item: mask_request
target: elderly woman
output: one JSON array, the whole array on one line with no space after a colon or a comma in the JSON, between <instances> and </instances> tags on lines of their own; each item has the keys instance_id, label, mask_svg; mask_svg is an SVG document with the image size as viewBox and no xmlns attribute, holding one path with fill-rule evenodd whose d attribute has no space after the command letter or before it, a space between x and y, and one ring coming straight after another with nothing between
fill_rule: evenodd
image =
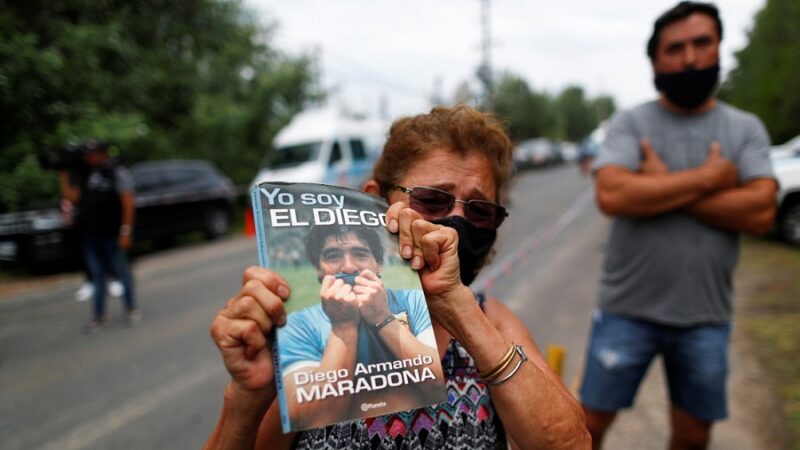
<instances>
[{"instance_id":1,"label":"elderly woman","mask_svg":"<svg viewBox=\"0 0 800 450\"><path fill-rule=\"evenodd\" d=\"M281 434L269 336L270 329L287 321L283 303L290 295L290 287L278 273L254 266L245 270L242 289L214 319L210 331L232 378L225 391L223 410L216 428L206 444L206 448L320 449L421 448L476 449L531 448L590 448L590 440L579 405L547 365L524 324L499 300L472 292L468 287L489 255L499 226L507 214L499 202L507 196L511 167L511 145L501 126L490 116L465 106L434 108L431 113L398 120L392 126L383 153L364 191L386 198L390 205L387 215L388 230L399 235L400 253L418 272L428 304L445 375L449 401L421 409L290 434Z\"/></svg>"}]
</instances>

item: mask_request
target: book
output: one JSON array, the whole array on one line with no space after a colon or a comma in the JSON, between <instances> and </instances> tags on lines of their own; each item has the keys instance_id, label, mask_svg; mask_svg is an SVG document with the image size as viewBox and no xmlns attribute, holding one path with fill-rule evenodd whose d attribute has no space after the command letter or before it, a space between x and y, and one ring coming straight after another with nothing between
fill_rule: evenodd
<instances>
[{"instance_id":1,"label":"book","mask_svg":"<svg viewBox=\"0 0 800 450\"><path fill-rule=\"evenodd\" d=\"M286 303L287 323L273 331L272 340L276 386L283 432L297 431L418 408L445 401L446 397L441 365L428 309L418 275L399 254L397 237L386 230L387 204L384 199L351 189L320 184L266 182L254 186L251 192L260 265L279 272L289 284L291 293Z\"/></svg>"}]
</instances>

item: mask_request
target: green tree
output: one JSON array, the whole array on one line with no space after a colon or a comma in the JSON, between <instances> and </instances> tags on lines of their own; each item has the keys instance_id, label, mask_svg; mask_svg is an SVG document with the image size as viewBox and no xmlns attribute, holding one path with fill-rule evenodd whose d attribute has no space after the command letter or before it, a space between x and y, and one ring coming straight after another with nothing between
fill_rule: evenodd
<instances>
[{"instance_id":1,"label":"green tree","mask_svg":"<svg viewBox=\"0 0 800 450\"><path fill-rule=\"evenodd\" d=\"M616 108L613 98L609 96L602 96L587 99L582 88L578 86L570 86L561 91L558 96L554 97L545 91L535 91L524 78L506 71L500 77L495 94L494 105L495 112L507 121L510 136L516 142L529 138L540 137L578 142L591 132L603 120L610 116Z\"/></svg>"},{"instance_id":2,"label":"green tree","mask_svg":"<svg viewBox=\"0 0 800 450\"><path fill-rule=\"evenodd\" d=\"M721 90L721 96L732 104L757 114L764 122L774 142L782 143L800 133L800 60L800 29L797 25L800 21L800 3L795 0L767 0L765 6L756 15L753 27L749 33L749 43L745 48L736 53L737 64Z\"/></svg>"},{"instance_id":3,"label":"green tree","mask_svg":"<svg viewBox=\"0 0 800 450\"><path fill-rule=\"evenodd\" d=\"M591 132L598 123L589 102L586 98L582 88L577 86L571 86L564 89L556 99L557 123L558 136L562 139L573 141L578 141Z\"/></svg>"},{"instance_id":4,"label":"green tree","mask_svg":"<svg viewBox=\"0 0 800 450\"><path fill-rule=\"evenodd\" d=\"M55 196L55 182L42 182L41 192L19 193L24 180L51 180L56 176L33 163L37 149L59 145L70 137L107 139L118 145L125 163L158 158L208 158L239 183L248 182L275 133L305 104L320 98L314 60L309 56L289 57L270 45L272 26L259 24L237 0L205 0L128 2L121 0L27 0L0 4L0 111L0 210L30 207L35 197Z\"/></svg>"},{"instance_id":5,"label":"green tree","mask_svg":"<svg viewBox=\"0 0 800 450\"><path fill-rule=\"evenodd\" d=\"M510 136L515 142L532 137L543 136L553 127L554 119L552 112L551 100L546 94L533 91L529 86L526 80L518 76L505 72L500 78L495 92L494 111L508 121L508 129Z\"/></svg>"},{"instance_id":6,"label":"green tree","mask_svg":"<svg viewBox=\"0 0 800 450\"><path fill-rule=\"evenodd\" d=\"M612 115L616 109L616 104L612 96L603 95L593 99L590 103L590 107L594 115L594 121L598 124Z\"/></svg>"}]
</instances>

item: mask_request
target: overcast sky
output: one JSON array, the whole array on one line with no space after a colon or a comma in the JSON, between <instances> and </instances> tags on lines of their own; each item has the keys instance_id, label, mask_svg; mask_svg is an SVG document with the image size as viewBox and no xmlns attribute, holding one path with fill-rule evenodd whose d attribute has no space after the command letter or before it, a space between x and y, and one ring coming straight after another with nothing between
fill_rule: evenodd
<instances>
[{"instance_id":1,"label":"overcast sky","mask_svg":"<svg viewBox=\"0 0 800 450\"><path fill-rule=\"evenodd\" d=\"M429 99L438 86L445 99L450 99L459 85L466 80L478 90L475 72L481 61L481 0L244 0L265 21L278 23L272 44L289 53L315 52L319 57L323 86L334 92L333 102L359 112L377 114L382 96L386 99L390 116L422 112L430 108ZM619 106L628 107L655 97L651 70L644 48L655 18L677 1L648 0L491 0L489 14L492 45L491 62L494 72L509 71L525 78L532 87L554 93L571 84L583 86L589 96L604 94L613 96ZM735 64L734 52L747 44L746 33L752 26L754 14L763 7L765 0L718 0L724 28L721 65L724 74Z\"/></svg>"}]
</instances>

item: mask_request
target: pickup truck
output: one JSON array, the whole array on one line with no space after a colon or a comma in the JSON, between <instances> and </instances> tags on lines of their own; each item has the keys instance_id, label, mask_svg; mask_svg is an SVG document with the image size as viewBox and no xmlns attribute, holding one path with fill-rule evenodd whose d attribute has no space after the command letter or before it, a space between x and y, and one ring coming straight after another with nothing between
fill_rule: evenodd
<instances>
[{"instance_id":1,"label":"pickup truck","mask_svg":"<svg viewBox=\"0 0 800 450\"><path fill-rule=\"evenodd\" d=\"M777 198L779 207L775 228L780 237L793 245L800 246L800 139L796 138L785 145L773 149L772 156L773 167L780 186Z\"/></svg>"}]
</instances>

